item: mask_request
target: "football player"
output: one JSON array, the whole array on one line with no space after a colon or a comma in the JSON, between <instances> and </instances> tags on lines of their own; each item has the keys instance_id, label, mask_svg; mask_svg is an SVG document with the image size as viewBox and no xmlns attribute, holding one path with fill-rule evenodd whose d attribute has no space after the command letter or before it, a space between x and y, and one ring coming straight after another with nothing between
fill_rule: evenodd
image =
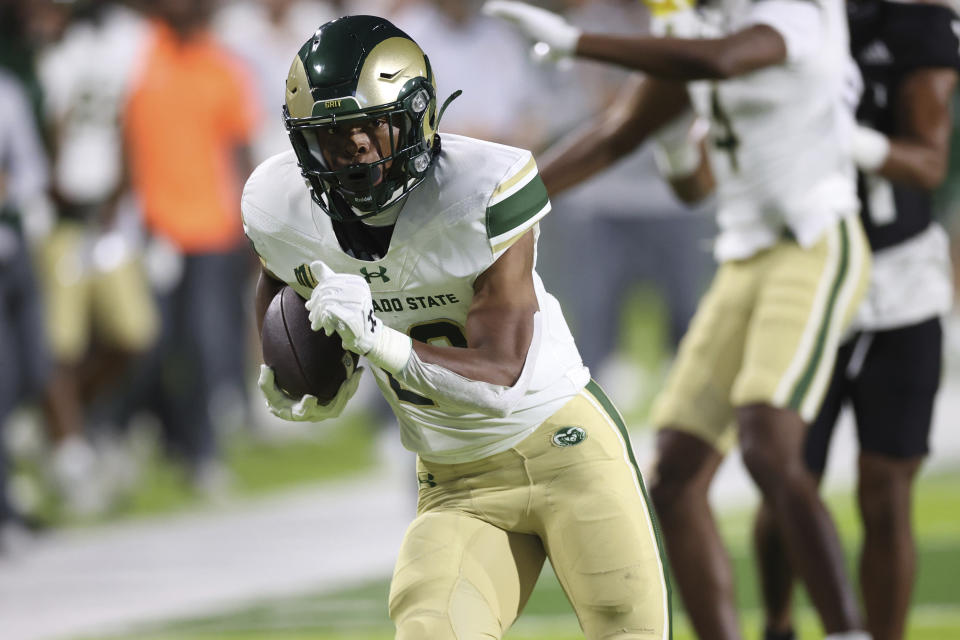
<instances>
[{"instance_id":1,"label":"football player","mask_svg":"<svg viewBox=\"0 0 960 640\"><path fill-rule=\"evenodd\" d=\"M158 337L160 317L135 240L127 230L138 215L126 197L130 187L122 128L123 113L145 36L145 22L134 10L101 0L75 4L38 1L36 9L57 12L69 22L61 36L42 49L38 62L39 80L44 93L45 116L51 150L51 180L59 217L49 236L40 244L37 261L47 315L45 322L55 366L45 393L45 411L53 444L51 476L68 512L85 517L108 509L113 497L85 426L94 401L116 391L124 376L146 355Z\"/></svg>"},{"instance_id":2,"label":"football player","mask_svg":"<svg viewBox=\"0 0 960 640\"><path fill-rule=\"evenodd\" d=\"M241 200L245 229L264 265L256 297L260 319L273 295L286 282L304 298L314 330L339 333L345 348L364 356L398 419L403 445L418 454L419 512L406 533L391 585L389 609L400 639L500 638L520 613L548 557L588 638L667 639L671 635L670 596L655 522L621 417L584 368L557 301L545 291L535 266L539 222L551 207L531 152L437 131L442 113L429 60L416 43L386 19L351 15L322 25L297 53L287 78L284 117L294 150L266 160L250 177ZM325 405L312 396L291 399L276 387L272 370L264 366L259 382L271 411L290 420L318 420L336 416L354 391L362 367L344 382L337 397Z\"/></svg>"},{"instance_id":3,"label":"football player","mask_svg":"<svg viewBox=\"0 0 960 640\"><path fill-rule=\"evenodd\" d=\"M905 637L905 626L916 569L916 557L911 524L912 483L928 451L934 401L941 377L942 349L941 316L950 310L953 297L948 241L945 231L932 217L931 192L946 174L951 126L951 102L960 69L960 19L949 8L936 4L859 0L848 4L851 49L864 81L853 150L858 169L863 222L873 253L872 286L855 320L856 333L841 347L824 405L807 435L805 453L808 466L820 479L824 473L831 436L843 403L852 404L860 447L858 466L858 498L864 533L860 559L860 583L869 628L875 640L899 640ZM767 614L766 640L793 640L790 598L791 572L767 505L758 516L756 541Z\"/></svg>"},{"instance_id":4,"label":"football player","mask_svg":"<svg viewBox=\"0 0 960 640\"><path fill-rule=\"evenodd\" d=\"M690 109L711 124L706 146L717 192L719 236L714 246L719 269L680 346L675 365L653 409L652 420L659 430L652 494L664 531L672 566L694 626L700 638L741 638L734 605L732 572L708 503L708 487L725 453L738 436L744 462L785 534L786 549L809 591L829 638L865 638L854 592L845 571L838 535L803 463L802 437L822 402L842 334L865 291L869 272L869 248L859 219L853 165L845 143L854 124L843 108L844 70L849 63L846 17L840 0L813 3L794 0L768 0L761 3L729 1L707 6L699 17L686 2L653 2L654 14L664 21L663 36L616 37L583 32L554 14L523 3L490 1L485 11L512 21L555 56L569 55L626 66L648 74L611 117L569 142L546 169L553 183L566 186L590 176L666 126L675 127ZM660 161L674 182L686 182L689 198L708 185L691 127L683 127Z\"/></svg>"}]
</instances>

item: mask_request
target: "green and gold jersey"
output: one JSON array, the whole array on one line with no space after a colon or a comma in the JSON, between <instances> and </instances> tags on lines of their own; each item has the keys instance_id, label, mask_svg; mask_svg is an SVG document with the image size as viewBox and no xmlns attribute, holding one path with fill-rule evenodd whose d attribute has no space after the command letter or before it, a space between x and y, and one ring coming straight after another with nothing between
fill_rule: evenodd
<instances>
[{"instance_id":1,"label":"green and gold jersey","mask_svg":"<svg viewBox=\"0 0 960 640\"><path fill-rule=\"evenodd\" d=\"M457 347L466 347L465 326L475 280L527 231L538 233L538 222L551 208L531 152L445 133L440 154L424 183L409 195L399 215L387 254L378 261L363 261L346 254L337 241L330 218L313 202L291 151L269 159L254 171L243 192L242 207L245 230L267 269L307 299L314 284L308 264L319 258L336 272L360 274L370 284L376 313L387 325L420 341ZM535 358L532 381L524 398L511 415L501 419L450 410L404 388L385 371L373 368L379 386L398 417L404 446L430 460L449 463L478 459L512 447L575 395L589 379L556 299L546 292L536 271L533 275L542 318L539 344L532 344L527 358Z\"/></svg>"}]
</instances>

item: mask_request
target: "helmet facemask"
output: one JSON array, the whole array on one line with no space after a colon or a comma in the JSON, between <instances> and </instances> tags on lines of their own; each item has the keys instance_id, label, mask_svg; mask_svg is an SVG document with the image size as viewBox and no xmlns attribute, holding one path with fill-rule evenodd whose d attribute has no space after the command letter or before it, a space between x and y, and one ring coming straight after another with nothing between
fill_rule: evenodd
<instances>
[{"instance_id":1,"label":"helmet facemask","mask_svg":"<svg viewBox=\"0 0 960 640\"><path fill-rule=\"evenodd\" d=\"M395 102L374 107L339 110L335 113L312 117L293 118L284 105L284 121L303 174L309 184L313 198L326 213L337 221L355 221L375 216L406 198L412 190L421 184L432 162L434 141L432 133L436 124L436 105L432 83L423 78L413 78L406 84ZM349 154L355 146L349 138L360 131L360 140L369 140L372 149L362 155L369 155L373 150L379 158L369 162L357 162L344 166L335 159Z\"/></svg>"}]
</instances>

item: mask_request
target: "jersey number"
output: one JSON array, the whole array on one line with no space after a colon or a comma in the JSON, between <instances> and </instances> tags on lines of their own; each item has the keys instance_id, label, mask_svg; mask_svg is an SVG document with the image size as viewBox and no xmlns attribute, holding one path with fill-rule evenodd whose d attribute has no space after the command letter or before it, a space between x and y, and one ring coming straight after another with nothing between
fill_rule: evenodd
<instances>
[{"instance_id":1,"label":"jersey number","mask_svg":"<svg viewBox=\"0 0 960 640\"><path fill-rule=\"evenodd\" d=\"M467 348L467 340L460 326L448 320L441 320L412 326L407 332L412 339L431 344ZM387 373L390 386L399 401L421 406L434 406L435 402L410 390L405 388L396 380L392 374Z\"/></svg>"},{"instance_id":2,"label":"jersey number","mask_svg":"<svg viewBox=\"0 0 960 640\"><path fill-rule=\"evenodd\" d=\"M718 87L714 84L711 88L711 117L716 126L716 132L713 137L714 146L724 151L728 154L733 173L739 173L739 164L737 156L737 150L740 144L740 140L733 128L731 120L720 104Z\"/></svg>"}]
</instances>

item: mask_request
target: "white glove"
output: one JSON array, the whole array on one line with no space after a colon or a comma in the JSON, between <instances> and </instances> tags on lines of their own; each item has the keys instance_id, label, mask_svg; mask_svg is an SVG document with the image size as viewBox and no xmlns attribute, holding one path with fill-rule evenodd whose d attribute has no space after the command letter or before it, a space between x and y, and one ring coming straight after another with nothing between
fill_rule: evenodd
<instances>
[{"instance_id":1,"label":"white glove","mask_svg":"<svg viewBox=\"0 0 960 640\"><path fill-rule=\"evenodd\" d=\"M858 168L866 172L876 172L884 165L889 154L891 144L889 138L882 133L864 125L857 124L853 132L852 149L853 160Z\"/></svg>"},{"instance_id":2,"label":"white glove","mask_svg":"<svg viewBox=\"0 0 960 640\"><path fill-rule=\"evenodd\" d=\"M670 180L691 175L699 168L701 161L700 143L709 131L709 123L704 119L699 117L692 109L688 110L655 132L652 137L654 144L654 158L661 175Z\"/></svg>"},{"instance_id":3,"label":"white glove","mask_svg":"<svg viewBox=\"0 0 960 640\"><path fill-rule=\"evenodd\" d=\"M497 17L513 23L529 38L536 42L545 44L551 52L550 57L562 57L574 55L582 30L568 23L563 17L547 10L520 2L505 0L489 0L483 5L482 13L488 16Z\"/></svg>"},{"instance_id":4,"label":"white glove","mask_svg":"<svg viewBox=\"0 0 960 640\"><path fill-rule=\"evenodd\" d=\"M268 366L262 363L258 380L258 385L265 397L268 410L274 415L285 420L314 422L337 417L341 414L349 400L356 393L364 368L359 367L342 383L335 397L326 404L321 404L316 396L307 394L296 400L289 396L276 385L274 371Z\"/></svg>"},{"instance_id":5,"label":"white glove","mask_svg":"<svg viewBox=\"0 0 960 640\"><path fill-rule=\"evenodd\" d=\"M374 364L391 373L397 373L405 366L412 350L412 344L409 337L387 326L374 314L372 298L369 286L365 279L355 274L337 274L321 261L314 261L310 266L317 283L305 305L308 311L312 329L316 331L322 330L328 335L339 334L345 349L366 357Z\"/></svg>"}]
</instances>

